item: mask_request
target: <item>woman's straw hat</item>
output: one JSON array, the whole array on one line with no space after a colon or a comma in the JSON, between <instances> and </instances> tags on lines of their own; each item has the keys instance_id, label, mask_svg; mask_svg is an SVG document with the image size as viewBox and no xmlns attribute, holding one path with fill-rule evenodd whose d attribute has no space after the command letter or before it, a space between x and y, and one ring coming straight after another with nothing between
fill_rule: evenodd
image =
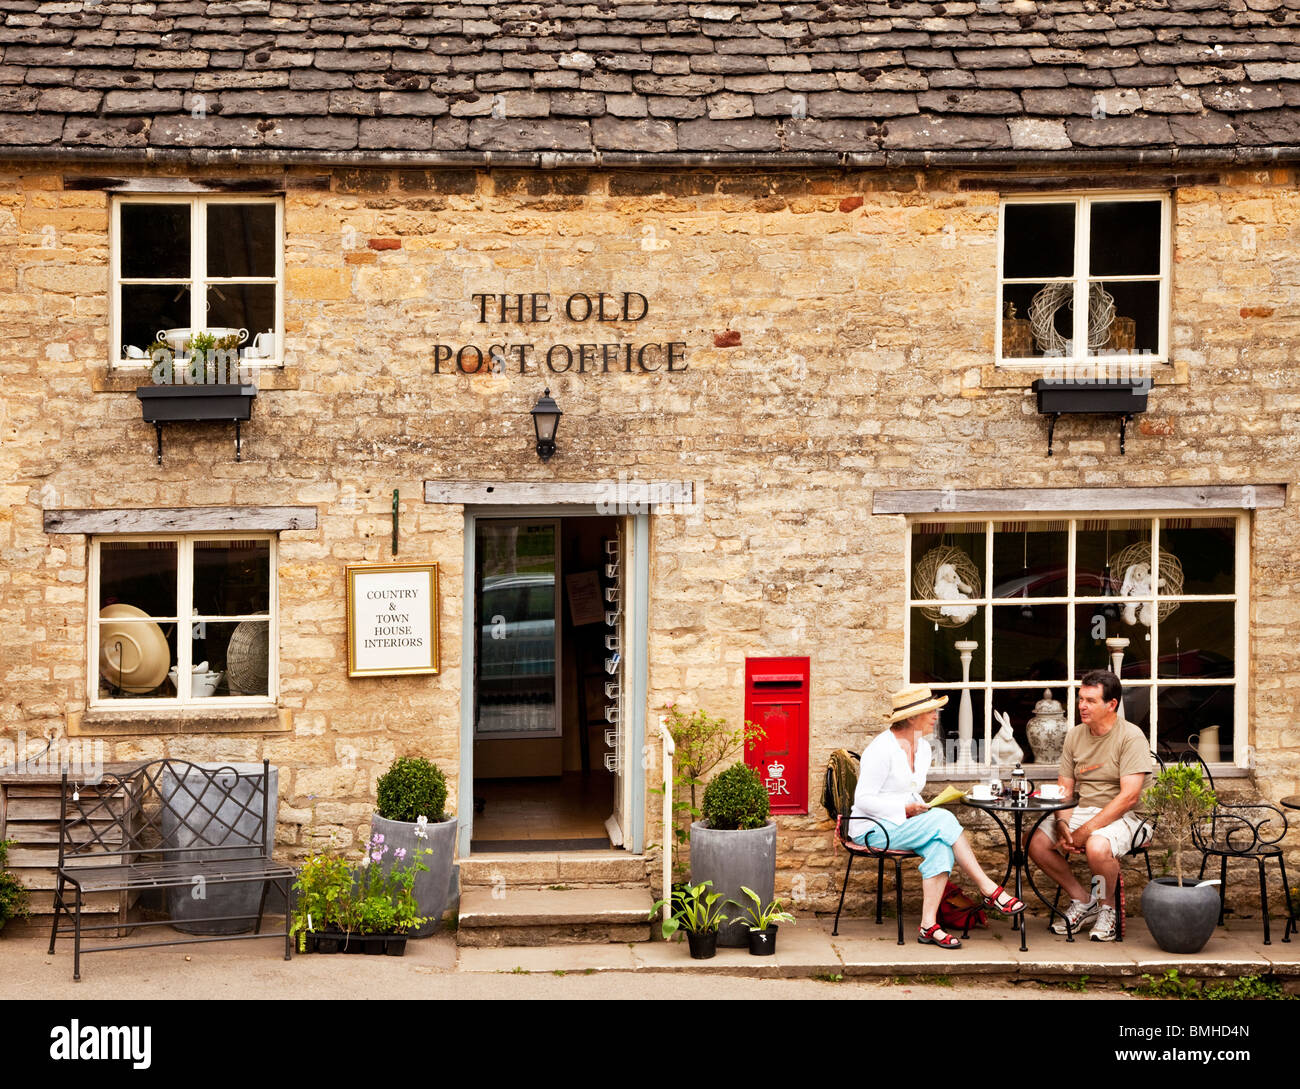
<instances>
[{"instance_id":1,"label":"woman's straw hat","mask_svg":"<svg viewBox=\"0 0 1300 1089\"><path fill-rule=\"evenodd\" d=\"M885 713L884 717L889 725L923 713L941 708L947 704L948 696L934 696L927 685L912 685L895 692L891 697L891 710Z\"/></svg>"}]
</instances>

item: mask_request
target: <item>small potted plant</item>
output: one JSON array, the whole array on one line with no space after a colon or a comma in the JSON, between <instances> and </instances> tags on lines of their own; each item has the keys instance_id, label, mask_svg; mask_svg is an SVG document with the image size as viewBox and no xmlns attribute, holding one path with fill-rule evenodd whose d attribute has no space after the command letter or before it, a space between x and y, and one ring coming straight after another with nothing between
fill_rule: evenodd
<instances>
[{"instance_id":1,"label":"small potted plant","mask_svg":"<svg viewBox=\"0 0 1300 1089\"><path fill-rule=\"evenodd\" d=\"M765 904L758 894L748 887L742 887L742 891L751 903L749 907L733 899L728 903L744 911L742 919L749 927L749 950L752 955L765 956L774 955L779 922L795 925L795 917L790 912L783 910L781 900L773 899Z\"/></svg>"},{"instance_id":2,"label":"small potted plant","mask_svg":"<svg viewBox=\"0 0 1300 1089\"><path fill-rule=\"evenodd\" d=\"M28 919L28 896L26 888L19 883L15 875L7 869L7 856L9 849L16 845L14 840L2 840L0 844L0 930L12 918Z\"/></svg>"},{"instance_id":3,"label":"small potted plant","mask_svg":"<svg viewBox=\"0 0 1300 1089\"><path fill-rule=\"evenodd\" d=\"M377 782L377 810L371 821L371 835L387 848L378 864L389 868L401 858L414 858L419 851L427 869L415 879L414 894L424 921L411 937L425 937L433 933L439 925L452 889L457 828L457 819L446 814L447 785L443 772L428 760L416 757L397 758Z\"/></svg>"},{"instance_id":4,"label":"small potted plant","mask_svg":"<svg viewBox=\"0 0 1300 1089\"><path fill-rule=\"evenodd\" d=\"M776 823L770 817L769 797L765 786L754 769L743 763L736 763L713 778L705 789L702 802L702 819L691 825L691 884L709 881L726 900L738 901L744 888L754 889L764 904L773 900L775 888L776 852ZM719 933L718 943L725 947L745 947L749 944L748 928L742 920L734 920L726 924Z\"/></svg>"},{"instance_id":5,"label":"small potted plant","mask_svg":"<svg viewBox=\"0 0 1300 1089\"><path fill-rule=\"evenodd\" d=\"M691 959L708 959L715 956L718 942L719 928L727 920L722 905L716 905L722 894L711 891L711 882L705 881L696 885L683 887L675 891L671 899L670 912L662 922L662 934L665 939L672 938L679 929L686 933ZM660 899L652 907L649 918L652 922L667 902Z\"/></svg>"},{"instance_id":6,"label":"small potted plant","mask_svg":"<svg viewBox=\"0 0 1300 1089\"><path fill-rule=\"evenodd\" d=\"M1197 953L1205 946L1213 932L1220 913L1220 897L1214 883L1188 885L1184 879L1183 852L1193 839L1193 829L1196 823L1213 813L1217 804L1216 793L1205 783L1200 766L1180 763L1166 768L1156 775L1142 797L1142 805L1156 821L1160 831L1171 839L1175 876L1155 877L1143 891L1140 907L1148 929L1162 950L1177 953Z\"/></svg>"}]
</instances>

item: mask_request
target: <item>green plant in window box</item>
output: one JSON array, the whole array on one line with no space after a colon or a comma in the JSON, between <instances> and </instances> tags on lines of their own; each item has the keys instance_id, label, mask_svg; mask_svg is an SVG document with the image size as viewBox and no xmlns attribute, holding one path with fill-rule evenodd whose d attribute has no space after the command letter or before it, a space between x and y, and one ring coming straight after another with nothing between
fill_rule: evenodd
<instances>
[{"instance_id":1,"label":"green plant in window box","mask_svg":"<svg viewBox=\"0 0 1300 1089\"><path fill-rule=\"evenodd\" d=\"M17 845L15 840L0 841L0 930L12 918L26 919L29 915L27 890L18 881L15 875L7 869L7 857L9 849Z\"/></svg>"}]
</instances>

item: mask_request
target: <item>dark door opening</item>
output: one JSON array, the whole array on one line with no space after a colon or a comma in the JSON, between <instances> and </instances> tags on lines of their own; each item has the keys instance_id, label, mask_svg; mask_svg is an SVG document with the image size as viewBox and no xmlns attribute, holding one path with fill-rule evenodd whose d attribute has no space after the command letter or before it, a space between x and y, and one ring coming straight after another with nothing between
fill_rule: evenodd
<instances>
[{"instance_id":1,"label":"dark door opening","mask_svg":"<svg viewBox=\"0 0 1300 1089\"><path fill-rule=\"evenodd\" d=\"M620 520L612 517L539 518L476 520L474 591L474 808L472 853L511 851L608 850L612 845L609 823L615 809L617 720L610 722L608 693L617 693L621 674L619 576Z\"/></svg>"}]
</instances>

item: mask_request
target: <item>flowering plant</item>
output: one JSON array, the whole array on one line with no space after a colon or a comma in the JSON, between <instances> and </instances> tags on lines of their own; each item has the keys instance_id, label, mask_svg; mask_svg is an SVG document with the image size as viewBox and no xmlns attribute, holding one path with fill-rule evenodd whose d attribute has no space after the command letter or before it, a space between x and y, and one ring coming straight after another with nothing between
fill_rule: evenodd
<instances>
[{"instance_id":1,"label":"flowering plant","mask_svg":"<svg viewBox=\"0 0 1300 1089\"><path fill-rule=\"evenodd\" d=\"M393 865L387 867L376 865L389 853L382 834L376 834L367 841L360 866L339 857L330 849L310 856L302 865L295 887L299 895L289 930L298 937L299 951L305 951L307 931L338 930L347 935L398 934L417 929L427 920L420 916L413 888L417 873L428 870L423 858L432 853L428 848L417 850L411 855L399 847L393 854Z\"/></svg>"}]
</instances>

